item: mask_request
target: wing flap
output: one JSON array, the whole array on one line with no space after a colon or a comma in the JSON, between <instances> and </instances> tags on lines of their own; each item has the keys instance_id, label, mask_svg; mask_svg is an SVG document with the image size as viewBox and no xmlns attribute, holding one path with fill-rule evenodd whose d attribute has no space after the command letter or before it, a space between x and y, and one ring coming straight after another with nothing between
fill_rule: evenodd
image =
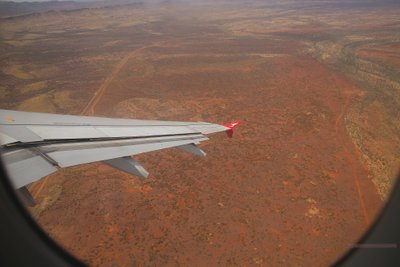
<instances>
[{"instance_id":1,"label":"wing flap","mask_svg":"<svg viewBox=\"0 0 400 267\"><path fill-rule=\"evenodd\" d=\"M12 178L12 182L15 188L19 188L30 183L35 181L56 171L58 168L50 163L44 158L36 153L36 152L29 149L21 149L23 150L12 151L12 152L3 154L3 158L7 168L6 167L7 171Z\"/></svg>"},{"instance_id":2,"label":"wing flap","mask_svg":"<svg viewBox=\"0 0 400 267\"><path fill-rule=\"evenodd\" d=\"M87 163L106 160L116 158L139 154L162 149L189 144L199 140L189 139L182 139L184 140L163 141L148 143L125 145L121 145L120 142L115 142L113 146L109 146L113 143L108 142L108 147L104 147L98 146L90 148L88 147L82 146L81 149L71 150L65 150L53 151L46 154L53 159L58 163L60 167L67 167ZM202 140L207 140L207 138L203 138Z\"/></svg>"}]
</instances>

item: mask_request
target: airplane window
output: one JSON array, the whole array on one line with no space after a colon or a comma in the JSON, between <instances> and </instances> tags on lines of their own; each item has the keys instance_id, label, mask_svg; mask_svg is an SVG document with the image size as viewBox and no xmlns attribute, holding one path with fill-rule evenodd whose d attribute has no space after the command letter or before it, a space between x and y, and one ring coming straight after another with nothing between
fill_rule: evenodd
<instances>
[{"instance_id":1,"label":"airplane window","mask_svg":"<svg viewBox=\"0 0 400 267\"><path fill-rule=\"evenodd\" d=\"M400 5L394 2L344 1L202 1L156 0L76 1L0 2L0 46L1 50L0 79L0 138L2 142L2 156L16 190L32 216L48 235L85 263L102 266L117 265L218 265L325 266L331 264L353 247L379 214L388 198L400 165L400 42L398 38Z\"/></svg>"}]
</instances>

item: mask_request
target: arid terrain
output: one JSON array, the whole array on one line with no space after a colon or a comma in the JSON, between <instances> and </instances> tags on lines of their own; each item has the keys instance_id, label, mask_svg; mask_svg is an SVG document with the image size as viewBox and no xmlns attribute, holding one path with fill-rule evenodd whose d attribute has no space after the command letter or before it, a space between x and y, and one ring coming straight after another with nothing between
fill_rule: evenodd
<instances>
[{"instance_id":1,"label":"arid terrain","mask_svg":"<svg viewBox=\"0 0 400 267\"><path fill-rule=\"evenodd\" d=\"M393 2L336 1L177 1L122 3L112 6L90 5L38 10L0 17L0 108L18 110L128 118L218 122L242 121L232 140L222 134L213 136L201 148L207 152L207 157L199 158L174 149L135 156L151 174L146 180L131 176L100 163L79 166L62 170L30 185L29 189L38 203L28 210L47 233L78 258L94 266L178 266L325 266L332 263L352 246L377 217L389 194L400 163L400 5Z\"/></svg>"}]
</instances>

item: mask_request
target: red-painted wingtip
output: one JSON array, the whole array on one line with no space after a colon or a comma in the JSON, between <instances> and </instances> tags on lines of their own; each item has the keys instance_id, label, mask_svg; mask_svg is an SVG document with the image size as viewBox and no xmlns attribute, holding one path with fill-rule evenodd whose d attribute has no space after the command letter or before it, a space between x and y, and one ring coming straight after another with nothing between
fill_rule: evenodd
<instances>
[{"instance_id":1,"label":"red-painted wingtip","mask_svg":"<svg viewBox=\"0 0 400 267\"><path fill-rule=\"evenodd\" d=\"M241 124L241 122L231 122L233 123L227 123L222 125L229 128L230 128L230 129L226 131L227 136L230 138L234 137L233 136L233 134L235 127Z\"/></svg>"}]
</instances>

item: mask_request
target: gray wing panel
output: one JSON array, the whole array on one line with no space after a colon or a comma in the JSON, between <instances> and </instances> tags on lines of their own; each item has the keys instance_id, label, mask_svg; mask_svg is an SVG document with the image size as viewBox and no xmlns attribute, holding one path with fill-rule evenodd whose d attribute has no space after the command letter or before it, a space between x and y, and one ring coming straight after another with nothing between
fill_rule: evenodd
<instances>
[{"instance_id":1,"label":"gray wing panel","mask_svg":"<svg viewBox=\"0 0 400 267\"><path fill-rule=\"evenodd\" d=\"M91 138L98 138L109 137L103 133L92 126L68 126L60 125L56 126L46 125L30 125L25 127L44 140L61 139L68 139Z\"/></svg>"},{"instance_id":2,"label":"gray wing panel","mask_svg":"<svg viewBox=\"0 0 400 267\"><path fill-rule=\"evenodd\" d=\"M3 145L16 142L19 141L15 139L2 132L0 132L0 144Z\"/></svg>"},{"instance_id":3,"label":"gray wing panel","mask_svg":"<svg viewBox=\"0 0 400 267\"><path fill-rule=\"evenodd\" d=\"M67 139L107 138L134 137L142 137L156 135L169 135L190 134L199 133L194 130L185 126L130 126L132 127L124 126L70 126L60 125L56 126L52 125L31 125L25 127L44 140Z\"/></svg>"},{"instance_id":4,"label":"gray wing panel","mask_svg":"<svg viewBox=\"0 0 400 267\"><path fill-rule=\"evenodd\" d=\"M229 128L221 125L202 122L186 122L164 121L135 120L129 119L117 119L81 116L60 115L52 114L12 111L0 109L0 131L9 137L3 144L6 144L14 140L22 142L35 142L45 140L77 139L98 138L106 138L111 137L115 138L126 137L140 137L158 135L172 135L200 133L204 135L208 135L214 133L229 130Z\"/></svg>"},{"instance_id":5,"label":"gray wing panel","mask_svg":"<svg viewBox=\"0 0 400 267\"><path fill-rule=\"evenodd\" d=\"M100 147L85 148L73 150L62 150L46 153L50 157L58 163L60 167L67 167L92 162L109 160L110 159L139 154L152 151L198 142L203 140L207 140L207 138L203 138L201 139L192 139L169 141L163 141L152 143L147 143L127 145L122 145L118 142L115 143L115 146L104 147L98 146Z\"/></svg>"},{"instance_id":6,"label":"gray wing panel","mask_svg":"<svg viewBox=\"0 0 400 267\"><path fill-rule=\"evenodd\" d=\"M108 118L88 116L84 116L64 115L44 113L30 112L25 112L9 110L0 109L0 125L51 125L58 126L62 125L67 126L135 126L187 126L191 125L198 126L217 125L212 123L202 122L190 122L168 121L146 120L128 119L112 118ZM221 129L227 130L228 128L221 126Z\"/></svg>"},{"instance_id":7,"label":"gray wing panel","mask_svg":"<svg viewBox=\"0 0 400 267\"><path fill-rule=\"evenodd\" d=\"M24 125L0 125L1 129L0 129L2 133L13 139L22 142L42 141L42 138L30 130Z\"/></svg>"},{"instance_id":8,"label":"gray wing panel","mask_svg":"<svg viewBox=\"0 0 400 267\"><path fill-rule=\"evenodd\" d=\"M197 132L201 132L203 134L207 135L215 133L222 132L229 130L230 129L222 125L214 124L202 124L198 123L200 124L192 124L187 126Z\"/></svg>"},{"instance_id":9,"label":"gray wing panel","mask_svg":"<svg viewBox=\"0 0 400 267\"><path fill-rule=\"evenodd\" d=\"M155 140L115 141L99 142L90 142L79 144L67 144L49 145L38 148L23 148L4 152L2 156L13 184L15 188L19 188L35 181L56 171L60 168L101 161L110 161L106 163L117 166L121 161L118 162L112 159L121 158L142 153L200 142L209 139L200 135L190 137L172 139L158 138ZM133 174L132 167L125 169L130 166L123 166L124 170ZM133 164L137 167L141 165ZM142 177L144 172L141 172Z\"/></svg>"},{"instance_id":10,"label":"gray wing panel","mask_svg":"<svg viewBox=\"0 0 400 267\"><path fill-rule=\"evenodd\" d=\"M19 150L10 152L2 154L5 163L7 171L11 178L13 184L15 188L19 188L30 183L35 181L56 171L57 171L57 168L51 164L41 156L35 152L28 149Z\"/></svg>"},{"instance_id":11,"label":"gray wing panel","mask_svg":"<svg viewBox=\"0 0 400 267\"><path fill-rule=\"evenodd\" d=\"M129 126L134 125L142 125L146 126L153 125L168 125L172 126L181 125L185 125L189 124L185 122L169 121L145 120L128 119L114 118L109 118L89 116L64 115L56 114L45 113L31 112L26 112L0 109L0 124L23 125L76 125L80 126L89 125L116 125L118 126L125 125Z\"/></svg>"}]
</instances>

